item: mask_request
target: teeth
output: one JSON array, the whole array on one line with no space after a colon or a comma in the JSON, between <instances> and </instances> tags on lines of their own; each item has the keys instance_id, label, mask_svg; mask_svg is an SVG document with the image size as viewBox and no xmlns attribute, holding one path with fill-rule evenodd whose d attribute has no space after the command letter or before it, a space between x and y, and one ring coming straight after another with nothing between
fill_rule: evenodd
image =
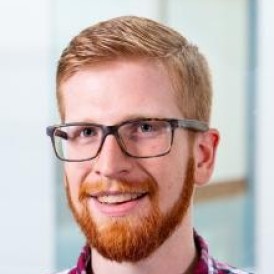
<instances>
[{"instance_id":1,"label":"teeth","mask_svg":"<svg viewBox=\"0 0 274 274\"><path fill-rule=\"evenodd\" d=\"M123 193L125 194L107 195L97 197L97 200L102 203L106 203L110 204L115 203L119 203L126 202L137 199L139 197L143 194L141 193Z\"/></svg>"}]
</instances>

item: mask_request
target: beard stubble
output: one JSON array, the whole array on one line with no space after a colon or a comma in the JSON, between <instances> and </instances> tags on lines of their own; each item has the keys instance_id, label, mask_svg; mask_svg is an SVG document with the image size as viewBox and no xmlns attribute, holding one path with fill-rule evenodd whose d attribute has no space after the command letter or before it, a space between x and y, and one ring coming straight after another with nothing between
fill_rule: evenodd
<instances>
[{"instance_id":1,"label":"beard stubble","mask_svg":"<svg viewBox=\"0 0 274 274\"><path fill-rule=\"evenodd\" d=\"M79 200L82 206L81 212L77 211L73 203L70 192L68 182L66 185L66 192L69 206L76 221L85 235L89 245L94 248L105 258L119 262L136 262L146 258L165 242L171 235L182 221L187 212L191 202L194 186L194 159L190 158L187 164L186 174L178 200L174 202L173 206L166 213L162 213L159 208L158 188L157 183L152 179L140 183L120 182L121 187L120 191L136 192L145 190L149 192L148 196L151 202L151 208L148 214L140 218L136 224L136 220L132 222L131 217L119 218L111 217L107 224L103 228L99 228L88 207L88 202L90 190L96 188L96 186L93 188L91 183L85 182L81 185L79 195ZM99 189L101 184L98 181L96 184Z\"/></svg>"}]
</instances>

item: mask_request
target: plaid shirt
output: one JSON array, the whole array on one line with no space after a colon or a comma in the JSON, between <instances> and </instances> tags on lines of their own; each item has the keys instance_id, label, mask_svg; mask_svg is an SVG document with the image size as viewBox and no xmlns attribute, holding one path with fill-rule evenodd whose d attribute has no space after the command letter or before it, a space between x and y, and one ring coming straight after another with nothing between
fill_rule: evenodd
<instances>
[{"instance_id":1,"label":"plaid shirt","mask_svg":"<svg viewBox=\"0 0 274 274\"><path fill-rule=\"evenodd\" d=\"M235 268L223 263L218 262L209 255L207 245L201 236L194 232L194 236L195 242L199 255L197 263L194 268L193 274L247 274L249 273ZM56 274L92 274L91 259L91 250L87 244L83 249L78 259L77 265L73 268Z\"/></svg>"}]
</instances>

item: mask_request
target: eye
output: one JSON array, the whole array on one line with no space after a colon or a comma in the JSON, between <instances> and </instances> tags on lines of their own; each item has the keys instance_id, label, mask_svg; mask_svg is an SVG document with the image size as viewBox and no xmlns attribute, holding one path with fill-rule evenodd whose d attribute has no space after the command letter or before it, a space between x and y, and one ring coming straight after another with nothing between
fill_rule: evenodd
<instances>
[{"instance_id":1,"label":"eye","mask_svg":"<svg viewBox=\"0 0 274 274\"><path fill-rule=\"evenodd\" d=\"M155 130L154 126L151 124L147 122L142 122L141 124L140 122L139 129L141 132L151 132Z\"/></svg>"},{"instance_id":2,"label":"eye","mask_svg":"<svg viewBox=\"0 0 274 274\"><path fill-rule=\"evenodd\" d=\"M87 128L83 128L81 131L81 134L80 135L84 137L91 137L96 135L98 131L96 128L92 127L85 127Z\"/></svg>"},{"instance_id":3,"label":"eye","mask_svg":"<svg viewBox=\"0 0 274 274\"><path fill-rule=\"evenodd\" d=\"M140 121L136 126L136 131L140 133L154 134L159 133L166 129L168 126L168 124L166 122L162 121L157 121L151 120L153 121Z\"/></svg>"},{"instance_id":4,"label":"eye","mask_svg":"<svg viewBox=\"0 0 274 274\"><path fill-rule=\"evenodd\" d=\"M74 141L82 139L88 139L86 138L92 139L90 138L94 139L94 138L99 135L100 128L93 126L70 126L69 128L68 126L67 132L68 136L71 141Z\"/></svg>"},{"instance_id":5,"label":"eye","mask_svg":"<svg viewBox=\"0 0 274 274\"><path fill-rule=\"evenodd\" d=\"M154 138L164 134L168 131L169 127L169 125L166 121L156 120L140 120L138 121L130 122L122 127L119 132L121 137L127 138L133 140L140 140L140 138L144 139L145 138Z\"/></svg>"}]
</instances>

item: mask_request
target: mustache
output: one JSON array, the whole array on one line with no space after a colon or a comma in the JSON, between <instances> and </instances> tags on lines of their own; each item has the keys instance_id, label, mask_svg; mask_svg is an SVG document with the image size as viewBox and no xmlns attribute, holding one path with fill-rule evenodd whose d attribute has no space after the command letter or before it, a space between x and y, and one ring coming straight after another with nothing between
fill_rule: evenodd
<instances>
[{"instance_id":1,"label":"mustache","mask_svg":"<svg viewBox=\"0 0 274 274\"><path fill-rule=\"evenodd\" d=\"M154 195L157 191L158 187L156 182L152 179L147 179L140 181L118 180L106 180L92 181L94 182L89 181L85 181L81 184L79 192L79 201L82 201L92 196L94 197L97 196L111 194L136 193L145 193L149 195Z\"/></svg>"}]
</instances>

